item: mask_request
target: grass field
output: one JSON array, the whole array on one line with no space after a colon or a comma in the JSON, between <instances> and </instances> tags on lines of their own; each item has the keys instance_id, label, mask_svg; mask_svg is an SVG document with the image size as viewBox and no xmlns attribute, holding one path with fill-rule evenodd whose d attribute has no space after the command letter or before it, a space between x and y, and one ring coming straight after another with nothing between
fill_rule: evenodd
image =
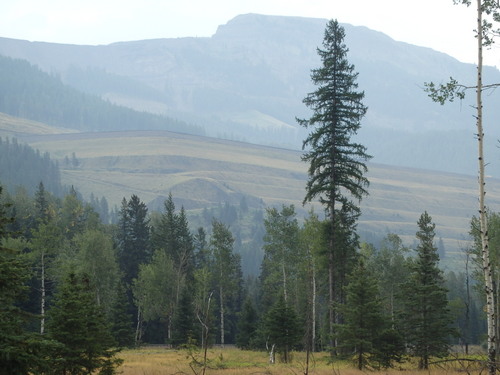
<instances>
[{"instance_id":1,"label":"grass field","mask_svg":"<svg viewBox=\"0 0 500 375\"><path fill-rule=\"evenodd\" d=\"M305 352L293 352L293 362L287 364L279 363L278 358L275 364L268 364L268 356L267 352L245 351L233 348L211 348L208 353L209 365L205 374L217 375L221 374L230 375L239 375L264 374L268 375L303 374L306 367ZM200 368L193 364L193 359L202 361L202 353L191 354L185 350L177 350L158 347L146 347L141 349L127 350L120 353L120 357L125 360L120 369L123 375L155 375L194 374L199 372ZM447 364L433 365L429 371L414 370L416 363L406 363L397 368L380 371L365 370L361 371L357 370L352 363L345 361L337 361L330 363L327 353L314 353L311 358L309 368L309 374L326 375L361 375L374 372L386 375L415 375L425 374L430 375L471 374L479 374L482 369L467 362L451 362Z\"/></svg>"},{"instance_id":2,"label":"grass field","mask_svg":"<svg viewBox=\"0 0 500 375\"><path fill-rule=\"evenodd\" d=\"M181 205L189 212L226 203L238 205L244 196L251 206L260 208L294 204L299 215L305 215L311 206L302 206L307 178L307 165L300 160L301 151L261 146L212 138L160 131L145 131L57 134L58 130L47 126L2 115L0 119L0 136L16 133L18 138L43 152L47 151L61 166L63 184L75 185L87 200L92 192L97 197L106 197L110 207L119 206L123 198L136 194L153 209L161 209L163 202L170 192L179 206ZM442 239L447 253L458 265L463 249L467 245L470 220L477 211L477 177L369 163L368 177L370 181L369 194L361 203L362 214L358 227L361 232L374 233L381 237L388 233L397 233L408 245L414 241L417 221L421 213L428 211L436 225L436 239ZM487 197L489 209L500 212L500 181L490 178L487 182ZM77 167L65 165L64 160L74 153L80 163ZM316 212L322 213L321 207L316 205Z\"/></svg>"}]
</instances>

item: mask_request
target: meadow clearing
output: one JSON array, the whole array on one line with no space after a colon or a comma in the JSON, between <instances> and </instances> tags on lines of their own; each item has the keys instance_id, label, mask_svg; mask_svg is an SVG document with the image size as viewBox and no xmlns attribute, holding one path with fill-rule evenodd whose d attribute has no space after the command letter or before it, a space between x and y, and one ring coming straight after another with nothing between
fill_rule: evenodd
<instances>
[{"instance_id":1,"label":"meadow clearing","mask_svg":"<svg viewBox=\"0 0 500 375\"><path fill-rule=\"evenodd\" d=\"M216 375L257 375L261 374L272 375L291 375L305 374L306 364L306 356L304 352L294 352L292 363L280 363L278 355L275 364L270 364L268 352L260 351L245 351L233 347L223 348L215 347L208 350L209 363L205 374ZM195 365L193 361L203 361L203 355L201 351L192 352L187 350L179 350L153 346L136 349L124 350L119 355L124 361L119 370L122 375L160 375L201 374L201 368ZM476 356L467 358L470 359L436 363L428 370L415 370L417 363L407 362L392 369L376 371L371 369L361 371L356 369L353 363L346 361L336 361L330 364L328 352L314 353L311 357L309 367L309 374L322 375L362 375L370 372L388 375L416 375L425 374L440 375L463 374L479 374L486 373L482 366L468 360L480 358Z\"/></svg>"}]
</instances>

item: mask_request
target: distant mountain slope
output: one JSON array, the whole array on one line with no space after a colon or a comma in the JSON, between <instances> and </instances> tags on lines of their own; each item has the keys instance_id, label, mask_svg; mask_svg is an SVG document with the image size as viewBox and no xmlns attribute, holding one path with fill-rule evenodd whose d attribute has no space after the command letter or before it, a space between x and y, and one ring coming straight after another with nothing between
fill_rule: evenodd
<instances>
[{"instance_id":1,"label":"distant mountain slope","mask_svg":"<svg viewBox=\"0 0 500 375\"><path fill-rule=\"evenodd\" d=\"M31 42L0 38L0 54L26 59L46 71L58 74L64 82L117 103L137 109L164 114L203 126L209 135L264 144L300 148L306 133L296 125L295 118L307 116L307 110L302 103L304 96L313 89L309 76L310 70L319 66L316 48L321 45L326 20L295 17L283 17L248 14L236 17L220 27L211 38L160 39L117 43L104 46L81 46ZM432 102L423 91L424 81L442 82L453 76L466 84L474 84L475 66L464 64L442 53L396 41L381 33L345 24L346 43L350 50L349 57L359 73L359 86L366 94L365 102L369 108L359 138L378 163L424 168L475 175L476 168L473 108L473 95L462 103L453 103L442 107ZM486 150L491 175L500 176L499 160L496 139L500 137L500 111L498 91L485 96L485 126L488 144ZM484 73L485 82L500 82L500 71L488 67Z\"/></svg>"},{"instance_id":2,"label":"distant mountain slope","mask_svg":"<svg viewBox=\"0 0 500 375\"><path fill-rule=\"evenodd\" d=\"M156 131L143 132L111 132L50 135L39 135L22 138L34 147L50 152L52 158L60 161L63 182L67 185L75 185L87 200L91 193L106 197L111 206L120 204L121 199L135 193L152 208L159 210L170 191L178 204L199 213L204 208L216 207L225 203L238 205L244 197L249 207L256 208L294 204L301 215L305 215L310 207L301 205L305 192L307 165L300 161L300 151L268 147L198 136ZM417 229L416 222L421 213L427 210L436 223L437 238L442 238L447 251L456 262L461 259L458 255L468 237L470 220L477 212L477 181L475 177L407 168L397 168L373 163L369 165L370 195L361 202L362 215L359 224L360 234L369 240L382 237L387 233L398 233L408 244L414 240ZM488 179L488 207L494 211L500 210L500 180ZM79 162L78 167L65 165L63 159L74 152ZM322 216L322 207L316 206L316 212Z\"/></svg>"},{"instance_id":3,"label":"distant mountain slope","mask_svg":"<svg viewBox=\"0 0 500 375\"><path fill-rule=\"evenodd\" d=\"M95 95L84 93L62 83L58 78L48 74L31 65L27 61L0 56L0 111L13 116L46 123L55 126L87 131L137 129L148 129L181 130L187 132L202 133L201 127L192 126L174 119L149 113L143 113L108 102Z\"/></svg>"}]
</instances>

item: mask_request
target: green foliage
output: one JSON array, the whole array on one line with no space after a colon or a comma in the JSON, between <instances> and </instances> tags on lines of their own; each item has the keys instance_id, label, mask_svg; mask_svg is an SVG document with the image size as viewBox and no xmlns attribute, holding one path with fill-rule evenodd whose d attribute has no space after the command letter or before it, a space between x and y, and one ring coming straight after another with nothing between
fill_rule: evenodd
<instances>
[{"instance_id":1,"label":"green foliage","mask_svg":"<svg viewBox=\"0 0 500 375\"><path fill-rule=\"evenodd\" d=\"M121 361L115 357L118 350L114 349L115 343L110 332L104 312L96 303L94 292L89 279L86 275L82 274L69 273L60 287L55 297L55 303L49 312L49 317L47 329L49 337L62 345L53 353L53 366L52 370L53 374L62 373L74 375L88 374L98 370L102 373L113 374Z\"/></svg>"},{"instance_id":2,"label":"green foliage","mask_svg":"<svg viewBox=\"0 0 500 375\"><path fill-rule=\"evenodd\" d=\"M183 344L187 344L190 339L194 338L194 322L195 320L193 306L193 288L189 286L185 286L182 290L172 321L172 324L174 328L172 335L171 344L177 347Z\"/></svg>"},{"instance_id":3,"label":"green foliage","mask_svg":"<svg viewBox=\"0 0 500 375\"><path fill-rule=\"evenodd\" d=\"M243 305L241 313L239 315L238 323L237 327L236 344L239 348L246 350L254 348L254 342L257 330L258 324L258 315L256 311L250 298L247 297Z\"/></svg>"},{"instance_id":4,"label":"green foliage","mask_svg":"<svg viewBox=\"0 0 500 375\"><path fill-rule=\"evenodd\" d=\"M51 160L48 153L43 154L27 145L19 143L16 138L9 140L0 138L0 179L7 190L13 192L17 186L24 186L30 193L34 193L37 186L43 181L44 188L56 195L61 195L63 191L59 169L56 163Z\"/></svg>"},{"instance_id":5,"label":"green foliage","mask_svg":"<svg viewBox=\"0 0 500 375\"><path fill-rule=\"evenodd\" d=\"M123 197L119 218L117 238L118 246L118 256L120 267L123 273L124 280L127 285L131 285L134 279L138 277L139 266L148 262L151 257L150 229L147 206L142 202L138 196L134 194L127 202Z\"/></svg>"},{"instance_id":6,"label":"green foliage","mask_svg":"<svg viewBox=\"0 0 500 375\"><path fill-rule=\"evenodd\" d=\"M120 281L119 269L116 254L113 245L112 239L102 231L96 230L87 230L75 235L74 242L77 249L77 269L82 273L88 275L90 282L94 290L97 303L101 306L108 316L110 316L116 293L117 286Z\"/></svg>"},{"instance_id":7,"label":"green foliage","mask_svg":"<svg viewBox=\"0 0 500 375\"><path fill-rule=\"evenodd\" d=\"M175 286L172 281L175 276L174 266L172 261L163 250L155 250L151 263L147 264L142 264L139 269L139 276L134 282L133 289L133 293L137 306L140 310L144 321L151 321L158 318L165 322L171 317L175 303Z\"/></svg>"},{"instance_id":8,"label":"green foliage","mask_svg":"<svg viewBox=\"0 0 500 375\"><path fill-rule=\"evenodd\" d=\"M459 84L457 80L450 76L450 80L445 84L439 84L437 87L436 84L432 82L424 82L425 88L424 90L433 101L443 105L448 101L452 102L456 99L464 100L466 87Z\"/></svg>"},{"instance_id":9,"label":"green foliage","mask_svg":"<svg viewBox=\"0 0 500 375\"><path fill-rule=\"evenodd\" d=\"M282 353L282 358L285 363L291 361L290 355L290 351L299 343L303 333L300 324L298 317L294 309L285 302L283 295L280 295L275 303L265 316L264 321L265 332L269 345L275 344L277 352Z\"/></svg>"},{"instance_id":10,"label":"green foliage","mask_svg":"<svg viewBox=\"0 0 500 375\"><path fill-rule=\"evenodd\" d=\"M220 343L224 344L226 336L231 337L234 341L234 330L230 330L235 326L237 313L240 310L241 300L242 276L241 271L241 257L233 252L234 239L231 232L228 227L220 221L214 220L212 223L212 233L210 241L210 247L213 255L212 272L212 284L214 289L217 302L216 312L219 317Z\"/></svg>"},{"instance_id":11,"label":"green foliage","mask_svg":"<svg viewBox=\"0 0 500 375\"><path fill-rule=\"evenodd\" d=\"M261 267L262 299L261 304L266 312L281 293L285 299L291 301L296 299L299 266L301 260L299 254L299 227L294 206L293 205L287 206L283 205L281 211L275 208L267 208L264 223L266 231L264 237L264 256Z\"/></svg>"},{"instance_id":12,"label":"green foliage","mask_svg":"<svg viewBox=\"0 0 500 375\"><path fill-rule=\"evenodd\" d=\"M383 309L386 315L390 316L392 321L395 322L397 318L397 312L401 310L401 302L398 296L399 291L408 278L410 271L408 267L408 263L406 257L409 249L404 246L402 240L398 235L389 233L382 241L380 250L374 253L369 259L368 266L377 279L379 286Z\"/></svg>"},{"instance_id":13,"label":"green foliage","mask_svg":"<svg viewBox=\"0 0 500 375\"><path fill-rule=\"evenodd\" d=\"M335 20L330 20L327 24L323 41L323 48L316 49L322 61L322 67L312 70L311 79L316 88L314 92L308 94L302 102L313 111L310 119L296 119L300 125L312 129L302 144L307 149L301 159L309 164L305 203L317 198L324 207L330 221L328 232L328 248L326 256L328 271L329 336L333 336L333 326L335 321L339 322L340 315L334 312L334 303L344 303L343 288L346 276L349 272L357 238L355 231L356 222L360 212L358 207L350 198L360 201L367 193L368 180L364 175L367 171L366 162L372 157L366 153L366 147L352 140L360 128L361 121L368 108L363 104L364 92L358 91L357 74L347 58L348 49L344 43L345 33L344 28Z\"/></svg>"},{"instance_id":14,"label":"green foliage","mask_svg":"<svg viewBox=\"0 0 500 375\"><path fill-rule=\"evenodd\" d=\"M119 283L116 289L116 294L113 299L113 303L111 313L111 332L118 347L131 347L135 344L134 339L134 328L132 325L132 317L130 313L129 314L130 308L125 288L123 283Z\"/></svg>"},{"instance_id":15,"label":"green foliage","mask_svg":"<svg viewBox=\"0 0 500 375\"><path fill-rule=\"evenodd\" d=\"M438 267L439 258L436 247L434 246L435 226L427 212L423 212L418 221L419 230L416 234L419 243L416 250L417 256L410 265L410 274L409 279L402 287L404 308L401 321L404 329L405 339L413 354L419 358L419 368L428 369L430 356L442 357L448 355L449 345L449 338L454 332L451 327L451 318L448 308L447 291L445 287L442 272Z\"/></svg>"},{"instance_id":16,"label":"green foliage","mask_svg":"<svg viewBox=\"0 0 500 375\"><path fill-rule=\"evenodd\" d=\"M357 364L358 369L362 369L369 364L369 357L377 351L376 345L381 341L382 334L389 325L389 320L382 314L382 303L379 296L378 284L375 278L366 267L364 262L361 258L349 278L349 283L346 287L346 303L339 308L343 315L345 323L338 326L337 335L339 339L340 347L341 351L345 353L353 353Z\"/></svg>"},{"instance_id":17,"label":"green foliage","mask_svg":"<svg viewBox=\"0 0 500 375\"><path fill-rule=\"evenodd\" d=\"M303 102L314 112L309 119L298 119L299 124L307 128L313 128L303 144L304 148L311 147L305 153L302 159L309 163L309 178L306 189L307 193L304 201L310 201L316 197L327 207L331 214L336 202L345 203L345 191L357 199L361 199L367 192L368 180L363 175L367 170L364 162L370 159L364 146L351 141L351 136L355 135L360 127L360 121L368 109L363 105L364 92L356 91L358 87L356 81L358 74L354 72L354 66L348 63L347 56L348 49L344 43L345 31L336 20L331 20L327 25L323 42L323 49L317 49L323 64L322 68L312 70L311 79L318 88L314 92L307 95Z\"/></svg>"}]
</instances>

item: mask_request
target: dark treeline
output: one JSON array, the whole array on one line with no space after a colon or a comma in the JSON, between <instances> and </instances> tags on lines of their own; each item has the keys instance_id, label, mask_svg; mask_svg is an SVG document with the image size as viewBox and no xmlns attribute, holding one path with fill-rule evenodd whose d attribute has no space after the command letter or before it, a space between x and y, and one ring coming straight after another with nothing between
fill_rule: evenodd
<instances>
[{"instance_id":1,"label":"dark treeline","mask_svg":"<svg viewBox=\"0 0 500 375\"><path fill-rule=\"evenodd\" d=\"M148 113L135 111L103 100L95 95L83 93L62 83L60 79L44 72L24 60L16 59L0 56L0 111L10 115L46 123L50 125L87 131L100 131L154 129L174 131L195 134L204 134L203 129L174 119Z\"/></svg>"},{"instance_id":2,"label":"dark treeline","mask_svg":"<svg viewBox=\"0 0 500 375\"><path fill-rule=\"evenodd\" d=\"M347 62L343 28L334 19L327 24L323 48L318 50L324 66L312 71L311 79L318 88L303 100L313 113L311 118L297 121L311 131L303 144L310 147L302 158L310 163L305 201L316 199L324 206L325 219L312 212L300 224L294 206L268 207L262 217L262 260L257 277L243 277L241 254L236 251L237 238L231 226L239 213L229 205L219 208L217 219L207 207L200 224L193 230L184 207L176 207L171 194L158 212L151 212L139 196L124 197L113 221L96 210L106 211L106 205L93 196L89 204L83 202L74 188L58 199L39 182L32 196L24 190L2 194L0 204L0 367L8 374L114 374L120 362L115 356L117 348L152 343L166 344L176 348L233 344L241 348L268 351L272 363L277 352L284 363L292 360L291 350L328 351L332 359L345 358L353 360L359 368L387 368L406 360L417 359L419 369L428 369L432 359L446 357L454 344L468 354L469 346L481 344L485 334L479 238L476 219L471 222L471 247L464 254L464 268L445 274L440 268L435 225L427 211L416 218L414 247L408 248L396 234L387 234L379 247L360 241L356 223L362 211L357 205L368 189L365 162L370 158L364 146L351 141L367 109L362 103L364 92L357 91L355 68ZM493 239L500 226L498 216L491 212L488 231ZM498 254L491 254L492 278L497 281L500 261Z\"/></svg>"},{"instance_id":3,"label":"dark treeline","mask_svg":"<svg viewBox=\"0 0 500 375\"><path fill-rule=\"evenodd\" d=\"M25 186L30 194L34 193L39 182L42 182L47 190L57 196L61 196L63 193L59 168L56 162L52 161L48 153L43 154L27 145L18 143L16 139L0 138L0 179L3 185L7 190L12 191L18 186Z\"/></svg>"},{"instance_id":4,"label":"dark treeline","mask_svg":"<svg viewBox=\"0 0 500 375\"><path fill-rule=\"evenodd\" d=\"M172 196L165 200L163 211L151 213L137 195L123 199L116 224L104 223L89 203L83 203L74 189L62 198L56 198L39 184L34 195L2 193L3 219L2 262L15 260L25 270L20 282L25 298L18 296L8 304L2 304L2 314L12 307L31 314L31 318L18 321L23 334L51 340L46 350L56 350L58 359L58 345L73 345L65 342L58 319L83 319L83 314L102 325L94 339L108 342L102 355L108 356L112 348L150 343L160 343L174 346L235 344L244 349L273 350L280 354L281 360L290 361L289 350L330 350L326 288L328 284L325 257L327 223L312 212L301 225L292 206L266 209L263 219L263 259L258 277L244 277L241 268L241 256L234 251L234 238L230 225L213 218L211 225L191 231L184 208L175 207ZM463 257L471 261L463 269L444 275L438 268L439 257L434 242L434 226L429 215L423 213L419 221L415 249L406 248L396 234L387 235L379 248L365 242L353 247L345 290L346 303L338 309L343 317L335 332L335 352L339 357L350 356L355 352L373 366L388 367L412 354L426 358L444 355L452 345L467 346L481 344L484 331L483 301L476 276L475 247ZM66 305L73 292L83 294L86 301L91 297L93 307L70 310ZM6 331L0 334L1 345L14 345ZM81 335L77 327L65 327L73 335ZM429 316L431 320L423 322L414 317ZM422 324L431 324L421 337ZM91 345L91 339L74 345ZM428 351L421 354L423 341ZM6 291L0 288L2 302ZM417 309L426 306L425 314ZM109 332L110 336L102 337L102 332ZM37 373L52 373L46 369Z\"/></svg>"}]
</instances>

